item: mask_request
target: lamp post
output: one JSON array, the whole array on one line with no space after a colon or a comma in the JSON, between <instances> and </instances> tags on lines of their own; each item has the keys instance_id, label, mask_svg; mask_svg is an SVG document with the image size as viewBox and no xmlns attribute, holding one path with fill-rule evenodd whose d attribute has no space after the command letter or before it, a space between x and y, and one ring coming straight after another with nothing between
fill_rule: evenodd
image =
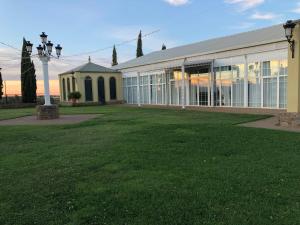
<instances>
[{"instance_id":1,"label":"lamp post","mask_svg":"<svg viewBox=\"0 0 300 225\"><path fill-rule=\"evenodd\" d=\"M45 106L50 106L51 104L50 100L49 85L48 65L48 61L49 62L52 55L53 42L52 44L51 41L47 41L48 34L47 36L44 31L40 36L41 40L41 44L37 47L38 56L43 66L44 86L44 92ZM29 40L26 45L26 49L29 54L31 54L33 45ZM62 47L58 44L55 48L57 57L59 58L61 54Z\"/></svg>"},{"instance_id":2,"label":"lamp post","mask_svg":"<svg viewBox=\"0 0 300 225\"><path fill-rule=\"evenodd\" d=\"M294 58L295 46L295 41L291 38L293 38L293 31L296 25L297 24L292 21L293 20L288 20L283 26L285 30L285 35L290 46L290 47L292 54L292 58Z\"/></svg>"}]
</instances>

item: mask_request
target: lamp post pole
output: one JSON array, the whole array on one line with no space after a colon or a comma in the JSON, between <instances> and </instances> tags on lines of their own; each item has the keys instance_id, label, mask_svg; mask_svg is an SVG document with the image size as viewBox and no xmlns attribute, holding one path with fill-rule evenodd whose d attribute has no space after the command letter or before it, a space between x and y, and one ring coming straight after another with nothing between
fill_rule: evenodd
<instances>
[{"instance_id":1,"label":"lamp post pole","mask_svg":"<svg viewBox=\"0 0 300 225\"><path fill-rule=\"evenodd\" d=\"M50 97L49 84L48 66L48 61L50 60L49 57L40 57L40 59L42 63L43 70L44 82L44 93L45 105L51 105Z\"/></svg>"},{"instance_id":2,"label":"lamp post pole","mask_svg":"<svg viewBox=\"0 0 300 225\"><path fill-rule=\"evenodd\" d=\"M37 118L41 120L50 119L56 119L59 117L58 106L56 105L52 105L50 100L49 83L48 63L53 56L51 55L52 53L53 44L49 40L47 43L47 39L48 35L46 35L43 31L40 36L41 40L41 44L37 47L38 56L40 60L42 63L43 72L44 86L44 97L45 103L41 106L37 106ZM56 51L57 58L60 58L62 48L59 44L55 47ZM28 41L26 45L26 49L29 54L29 56L32 52L32 48L33 44L32 44Z\"/></svg>"},{"instance_id":3,"label":"lamp post pole","mask_svg":"<svg viewBox=\"0 0 300 225\"><path fill-rule=\"evenodd\" d=\"M48 35L46 35L44 31L40 36L41 40L41 44L37 47L38 55L39 58L42 63L43 70L44 86L44 92L45 106L49 106L51 105L49 87L48 63L50 60L52 52L53 45L50 40L47 43L47 39ZM59 58L60 57L62 48L60 45L55 46L57 58ZM33 44L31 44L28 40L26 47L27 52L30 54L32 53L32 48Z\"/></svg>"}]
</instances>

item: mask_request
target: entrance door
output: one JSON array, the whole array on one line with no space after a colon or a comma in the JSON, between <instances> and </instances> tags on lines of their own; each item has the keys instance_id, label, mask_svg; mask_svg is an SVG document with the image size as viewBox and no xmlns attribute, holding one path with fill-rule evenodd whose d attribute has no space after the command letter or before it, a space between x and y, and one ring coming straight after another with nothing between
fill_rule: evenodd
<instances>
[{"instance_id":1,"label":"entrance door","mask_svg":"<svg viewBox=\"0 0 300 225\"><path fill-rule=\"evenodd\" d=\"M104 79L103 77L99 77L98 80L98 99L101 104L105 104L105 90Z\"/></svg>"}]
</instances>

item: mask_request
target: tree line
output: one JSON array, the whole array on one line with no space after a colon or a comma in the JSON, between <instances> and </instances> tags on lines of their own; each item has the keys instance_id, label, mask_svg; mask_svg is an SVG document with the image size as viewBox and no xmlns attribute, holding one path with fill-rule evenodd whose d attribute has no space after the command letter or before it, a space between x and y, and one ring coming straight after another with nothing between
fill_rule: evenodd
<instances>
[{"instance_id":1,"label":"tree line","mask_svg":"<svg viewBox=\"0 0 300 225\"><path fill-rule=\"evenodd\" d=\"M141 30L138 36L137 42L136 57L137 58L141 57L145 54L143 54L142 35L142 32ZM118 65L117 53L115 45L114 45L113 49L112 58L112 66L114 66ZM163 44L161 50L165 50L167 49L165 44Z\"/></svg>"}]
</instances>

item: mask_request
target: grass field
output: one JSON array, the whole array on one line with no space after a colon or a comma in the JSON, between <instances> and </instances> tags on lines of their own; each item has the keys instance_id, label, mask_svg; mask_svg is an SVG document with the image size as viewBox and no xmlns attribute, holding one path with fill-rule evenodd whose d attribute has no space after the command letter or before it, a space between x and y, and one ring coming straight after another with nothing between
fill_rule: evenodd
<instances>
[{"instance_id":1,"label":"grass field","mask_svg":"<svg viewBox=\"0 0 300 225\"><path fill-rule=\"evenodd\" d=\"M93 224L124 225L282 225L293 225L300 224L300 134L235 126L239 123L258 119L260 116L243 115L160 109L145 109L107 106L103 107L61 108L61 112L66 114L81 113L102 113L98 118L77 125L0 127L0 225L89 225ZM10 118L33 113L32 109L21 110L0 110L0 119Z\"/></svg>"}]
</instances>

